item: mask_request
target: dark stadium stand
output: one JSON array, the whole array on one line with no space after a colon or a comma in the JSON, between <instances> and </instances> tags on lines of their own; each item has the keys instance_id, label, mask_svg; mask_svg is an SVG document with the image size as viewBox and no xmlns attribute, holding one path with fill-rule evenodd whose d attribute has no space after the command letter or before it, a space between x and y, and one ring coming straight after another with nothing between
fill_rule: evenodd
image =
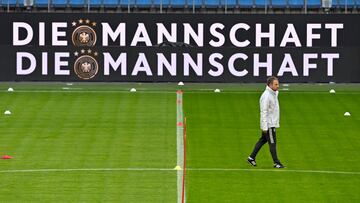
<instances>
[{"instance_id":1,"label":"dark stadium stand","mask_svg":"<svg viewBox=\"0 0 360 203\"><path fill-rule=\"evenodd\" d=\"M308 10L322 11L323 9L322 0L34 0L33 6L28 6L26 10L49 10L70 9L77 10L88 9L89 11L95 9L121 9L130 11L138 11L133 9L147 10L156 9L154 10L163 9L173 9L177 10L186 9L194 9L203 11L225 9L240 10L255 10L259 11L264 10L264 11L279 10L304 10L305 12ZM348 11L357 13L360 9L360 0L332 0L331 5L327 10ZM0 12L5 12L13 10L20 10L24 8L24 0L0 0L1 8Z\"/></svg>"}]
</instances>

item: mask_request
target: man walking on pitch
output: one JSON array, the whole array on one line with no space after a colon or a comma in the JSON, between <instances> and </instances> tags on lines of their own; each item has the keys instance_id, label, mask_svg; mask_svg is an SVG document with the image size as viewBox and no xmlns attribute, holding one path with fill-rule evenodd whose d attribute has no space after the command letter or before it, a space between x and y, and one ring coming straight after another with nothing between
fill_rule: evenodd
<instances>
[{"instance_id":1,"label":"man walking on pitch","mask_svg":"<svg viewBox=\"0 0 360 203\"><path fill-rule=\"evenodd\" d=\"M253 151L249 157L247 161L253 166L257 166L255 159L258 152L265 143L268 142L275 168L285 168L280 162L277 156L276 145L276 128L279 128L279 121L280 113L279 115L280 108L279 110L278 94L279 82L278 78L272 76L267 79L267 85L265 90L261 96L260 101L260 125L262 132L262 136L256 144Z\"/></svg>"}]
</instances>

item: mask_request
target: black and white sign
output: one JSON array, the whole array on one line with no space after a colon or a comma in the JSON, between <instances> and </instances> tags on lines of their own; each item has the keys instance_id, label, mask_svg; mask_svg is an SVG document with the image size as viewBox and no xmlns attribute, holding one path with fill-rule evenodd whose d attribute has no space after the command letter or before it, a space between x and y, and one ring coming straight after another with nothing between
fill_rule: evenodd
<instances>
[{"instance_id":1,"label":"black and white sign","mask_svg":"<svg viewBox=\"0 0 360 203\"><path fill-rule=\"evenodd\" d=\"M173 81L202 82L262 82L270 75L278 76L284 82L360 82L360 15L271 15L165 14L45 14L38 13L10 14L1 13L0 18L0 25L3 30L0 40L0 81L133 81L164 82ZM153 46L166 41L187 43L194 47L159 47Z\"/></svg>"}]
</instances>

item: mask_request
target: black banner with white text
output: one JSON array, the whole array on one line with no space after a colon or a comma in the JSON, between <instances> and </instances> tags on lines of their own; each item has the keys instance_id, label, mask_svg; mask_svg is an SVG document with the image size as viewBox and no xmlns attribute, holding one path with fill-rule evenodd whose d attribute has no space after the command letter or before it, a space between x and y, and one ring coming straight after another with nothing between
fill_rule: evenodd
<instances>
[{"instance_id":1,"label":"black banner with white text","mask_svg":"<svg viewBox=\"0 0 360 203\"><path fill-rule=\"evenodd\" d=\"M134 82L262 82L270 75L278 76L282 82L360 82L360 15L274 15L204 14L84 14L0 13L0 25L3 30L0 35L0 81L98 81L109 82L113 81ZM193 47L159 47L155 46L165 41L183 42Z\"/></svg>"}]
</instances>

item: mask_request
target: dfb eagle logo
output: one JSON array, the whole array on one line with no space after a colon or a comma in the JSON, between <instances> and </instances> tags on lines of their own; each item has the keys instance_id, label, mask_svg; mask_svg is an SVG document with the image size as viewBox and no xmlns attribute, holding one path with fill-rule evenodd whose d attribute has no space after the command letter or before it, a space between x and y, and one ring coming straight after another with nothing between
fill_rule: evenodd
<instances>
[{"instance_id":1,"label":"dfb eagle logo","mask_svg":"<svg viewBox=\"0 0 360 203\"><path fill-rule=\"evenodd\" d=\"M77 76L82 79L87 80L93 78L98 72L99 68L98 63L94 57L88 55L84 55L82 56L81 56L75 61L74 66L74 70Z\"/></svg>"},{"instance_id":2,"label":"dfb eagle logo","mask_svg":"<svg viewBox=\"0 0 360 203\"><path fill-rule=\"evenodd\" d=\"M97 38L97 36L95 30L89 26L85 25L81 25L74 30L72 34L72 40L73 44L77 47L90 47L95 46Z\"/></svg>"},{"instance_id":3,"label":"dfb eagle logo","mask_svg":"<svg viewBox=\"0 0 360 203\"><path fill-rule=\"evenodd\" d=\"M85 62L81 64L81 68L84 73L89 73L91 69L91 64L87 62Z\"/></svg>"},{"instance_id":4,"label":"dfb eagle logo","mask_svg":"<svg viewBox=\"0 0 360 203\"><path fill-rule=\"evenodd\" d=\"M89 42L90 38L89 34L84 32L83 32L79 35L80 41L80 42L84 44Z\"/></svg>"}]
</instances>

